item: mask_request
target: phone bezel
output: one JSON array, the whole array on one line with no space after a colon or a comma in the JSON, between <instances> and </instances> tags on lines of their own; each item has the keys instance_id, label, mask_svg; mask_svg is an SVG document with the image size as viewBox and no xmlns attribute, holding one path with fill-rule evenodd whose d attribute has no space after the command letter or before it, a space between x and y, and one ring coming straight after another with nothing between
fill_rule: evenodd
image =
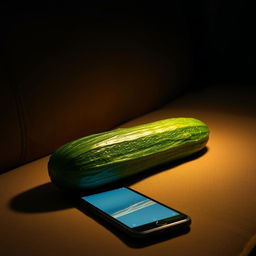
<instances>
[{"instance_id":1,"label":"phone bezel","mask_svg":"<svg viewBox=\"0 0 256 256\"><path fill-rule=\"evenodd\" d=\"M179 213L180 214L169 218L163 219L156 221L143 225L132 228L119 221L110 215L106 213L92 204L85 200L81 198L80 196L78 201L80 206L83 207L85 206L88 210L95 212L103 218L117 227L120 228L127 233L134 236L139 237L144 237L144 236L171 229L174 230L184 227L188 227L189 226L191 222L191 218L187 215L160 202L135 190L128 187L123 187L143 196L155 202Z\"/></svg>"}]
</instances>

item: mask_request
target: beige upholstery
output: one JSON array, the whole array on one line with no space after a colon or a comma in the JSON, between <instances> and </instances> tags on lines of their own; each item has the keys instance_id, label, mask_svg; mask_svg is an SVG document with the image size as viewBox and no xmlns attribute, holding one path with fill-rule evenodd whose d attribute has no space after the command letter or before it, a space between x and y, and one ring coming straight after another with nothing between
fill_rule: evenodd
<instances>
[{"instance_id":1,"label":"beige upholstery","mask_svg":"<svg viewBox=\"0 0 256 256\"><path fill-rule=\"evenodd\" d=\"M1 215L0 224L1 228L0 237L0 255L35 255L39 256L52 255L116 255L128 256L133 255L148 256L163 255L182 255L233 256L248 251L248 243L256 232L256 174L255 170L256 162L255 154L256 128L254 92L251 87L228 85L216 85L206 89L185 95L158 110L137 118L123 125L127 127L138 124L170 117L187 116L198 118L209 124L211 132L206 152L195 158L188 159L184 162L180 162L153 173L149 176L145 175L144 179L136 179L131 182L131 187L164 203L182 211L191 216L192 220L191 230L186 234L138 249L127 245L115 234L102 225L72 206L65 198L60 191L51 184L47 172L47 166L48 156L15 169L0 176L0 209ZM47 121L42 118L42 126Z\"/></svg>"}]
</instances>

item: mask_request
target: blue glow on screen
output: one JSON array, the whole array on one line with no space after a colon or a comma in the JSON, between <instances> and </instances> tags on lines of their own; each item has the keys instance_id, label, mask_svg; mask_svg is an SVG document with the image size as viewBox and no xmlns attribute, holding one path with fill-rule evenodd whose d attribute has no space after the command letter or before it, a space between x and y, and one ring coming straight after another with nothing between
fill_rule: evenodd
<instances>
[{"instance_id":1,"label":"blue glow on screen","mask_svg":"<svg viewBox=\"0 0 256 256\"><path fill-rule=\"evenodd\" d=\"M124 224L132 228L153 222L163 219L168 218L179 215L179 213L145 197L129 189L125 188L120 188L100 193L92 195L82 197L82 199L88 202L106 213L110 215Z\"/></svg>"}]
</instances>

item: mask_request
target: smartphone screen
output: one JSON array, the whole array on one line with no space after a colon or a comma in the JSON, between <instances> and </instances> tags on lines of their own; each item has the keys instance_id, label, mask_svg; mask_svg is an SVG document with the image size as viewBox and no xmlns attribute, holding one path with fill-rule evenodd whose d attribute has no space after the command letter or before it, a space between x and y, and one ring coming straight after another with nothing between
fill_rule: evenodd
<instances>
[{"instance_id":1,"label":"smartphone screen","mask_svg":"<svg viewBox=\"0 0 256 256\"><path fill-rule=\"evenodd\" d=\"M182 219L185 215L143 195L131 189L124 187L92 195L82 197L82 200L84 200L109 216L110 216L128 227L135 230L139 227L149 227L151 223L157 224L164 220L172 221ZM164 222L165 225L168 222Z\"/></svg>"}]
</instances>

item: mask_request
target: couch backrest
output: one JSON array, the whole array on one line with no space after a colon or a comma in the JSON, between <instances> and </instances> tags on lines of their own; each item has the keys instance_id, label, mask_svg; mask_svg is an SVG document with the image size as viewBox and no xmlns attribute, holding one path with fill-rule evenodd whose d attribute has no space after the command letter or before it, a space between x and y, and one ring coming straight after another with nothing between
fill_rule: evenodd
<instances>
[{"instance_id":1,"label":"couch backrest","mask_svg":"<svg viewBox=\"0 0 256 256\"><path fill-rule=\"evenodd\" d=\"M58 17L54 16L35 19L31 17L15 23L8 35L5 44L5 55L1 91L1 141L0 170L6 170L48 154L64 143L86 135L110 129L123 122L151 110L168 101L171 97L175 97L184 87L190 65L185 34L177 28L179 23L171 20L166 24L162 23L156 24L143 22L132 18L120 18L112 15L112 19L95 17Z\"/></svg>"}]
</instances>

